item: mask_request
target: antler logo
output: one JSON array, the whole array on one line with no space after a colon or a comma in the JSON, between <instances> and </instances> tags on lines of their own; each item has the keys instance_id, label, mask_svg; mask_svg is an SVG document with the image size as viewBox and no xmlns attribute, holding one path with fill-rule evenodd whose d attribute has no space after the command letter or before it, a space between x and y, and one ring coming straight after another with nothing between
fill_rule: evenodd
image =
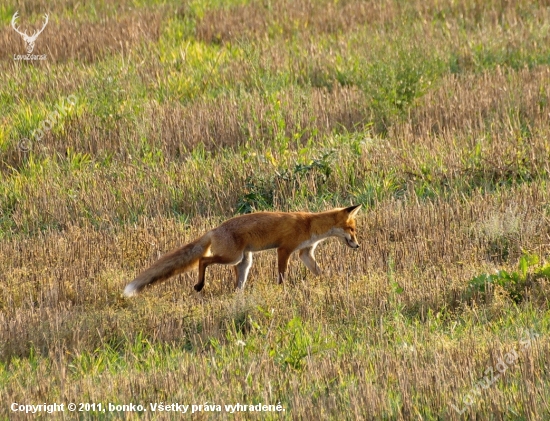
<instances>
[{"instance_id":1,"label":"antler logo","mask_svg":"<svg viewBox=\"0 0 550 421\"><path fill-rule=\"evenodd\" d=\"M21 32L16 26L16 21L18 17L18 12L16 11L12 18L11 24L14 30L21 35L26 44L26 49L27 53L31 54L34 49L36 40L40 34L45 28L48 23L49 18L48 14L45 14L45 21L43 27L39 30L35 31L31 36L27 35L25 32Z\"/></svg>"}]
</instances>

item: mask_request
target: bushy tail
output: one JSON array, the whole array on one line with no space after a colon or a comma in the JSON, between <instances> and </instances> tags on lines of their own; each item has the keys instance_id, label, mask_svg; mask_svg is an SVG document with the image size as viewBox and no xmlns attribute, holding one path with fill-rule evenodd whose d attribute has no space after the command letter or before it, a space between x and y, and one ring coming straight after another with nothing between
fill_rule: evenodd
<instances>
[{"instance_id":1,"label":"bushy tail","mask_svg":"<svg viewBox=\"0 0 550 421\"><path fill-rule=\"evenodd\" d=\"M206 252L210 245L211 241L208 234L175 250L163 256L155 263L139 275L130 283L125 288L123 293L127 298L136 295L148 285L165 280L175 275L192 269L197 266L199 260Z\"/></svg>"}]
</instances>

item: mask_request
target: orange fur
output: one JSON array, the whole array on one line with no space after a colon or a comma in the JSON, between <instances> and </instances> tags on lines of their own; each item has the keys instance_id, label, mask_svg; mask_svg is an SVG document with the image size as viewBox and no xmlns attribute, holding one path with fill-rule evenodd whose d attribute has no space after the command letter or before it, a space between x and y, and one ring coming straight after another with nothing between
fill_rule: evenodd
<instances>
[{"instance_id":1,"label":"orange fur","mask_svg":"<svg viewBox=\"0 0 550 421\"><path fill-rule=\"evenodd\" d=\"M314 258L315 247L322 241L331 237L340 237L348 247L359 248L355 231L355 217L361 205L317 213L295 212L261 212L234 217L208 232L198 239L164 256L128 284L124 291L124 295L129 296L135 295L148 285L165 280L175 275L199 267L198 283L194 287L198 292L204 287L205 271L210 264L220 264L233 265L235 270L237 289L244 288L252 261L253 252L276 248L278 255L278 282L283 282L290 255L299 249L299 256L309 270L318 275L321 271Z\"/></svg>"}]
</instances>

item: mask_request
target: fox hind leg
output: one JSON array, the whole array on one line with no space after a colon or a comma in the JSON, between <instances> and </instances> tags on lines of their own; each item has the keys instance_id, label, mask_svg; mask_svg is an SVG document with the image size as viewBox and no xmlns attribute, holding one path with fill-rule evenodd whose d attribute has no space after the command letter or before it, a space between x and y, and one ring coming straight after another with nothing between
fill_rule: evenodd
<instances>
[{"instance_id":1,"label":"fox hind leg","mask_svg":"<svg viewBox=\"0 0 550 421\"><path fill-rule=\"evenodd\" d=\"M244 288L252 262L252 252L244 252L243 255L243 259L234 267L236 278L236 289L242 290Z\"/></svg>"},{"instance_id":2,"label":"fox hind leg","mask_svg":"<svg viewBox=\"0 0 550 421\"><path fill-rule=\"evenodd\" d=\"M208 266L212 264L227 264L225 265L233 264L238 260L234 258L230 257L222 256L207 256L209 257L204 257L199 260L199 272L198 283L193 288L198 292L202 290L204 286L205 280L205 271Z\"/></svg>"}]
</instances>

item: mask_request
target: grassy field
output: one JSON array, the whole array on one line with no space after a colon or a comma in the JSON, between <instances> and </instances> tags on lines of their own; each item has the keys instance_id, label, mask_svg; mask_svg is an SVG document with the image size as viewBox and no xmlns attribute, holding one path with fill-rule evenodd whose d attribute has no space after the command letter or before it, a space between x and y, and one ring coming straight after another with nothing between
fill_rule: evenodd
<instances>
[{"instance_id":1,"label":"grassy field","mask_svg":"<svg viewBox=\"0 0 550 421\"><path fill-rule=\"evenodd\" d=\"M64 418L69 419L132 419L507 420L550 420L550 124L550 9L548 1L454 0L226 0L85 2L24 0L0 10L0 419ZM231 216L259 210L320 210L363 203L358 221L360 249L354 252L333 239L316 250L323 275L314 278L296 258L291 259L287 283L276 285L276 252L257 254L245 292L234 293L231 267L209 267L204 292L194 293L195 272L179 276L132 299L121 298L122 287L162 254L193 239ZM9 24L17 10L19 30L40 29L48 12L50 22L37 39L33 54L47 56L42 60L19 60L27 45ZM51 412L54 403L63 404L63 412Z\"/></svg>"}]
</instances>

